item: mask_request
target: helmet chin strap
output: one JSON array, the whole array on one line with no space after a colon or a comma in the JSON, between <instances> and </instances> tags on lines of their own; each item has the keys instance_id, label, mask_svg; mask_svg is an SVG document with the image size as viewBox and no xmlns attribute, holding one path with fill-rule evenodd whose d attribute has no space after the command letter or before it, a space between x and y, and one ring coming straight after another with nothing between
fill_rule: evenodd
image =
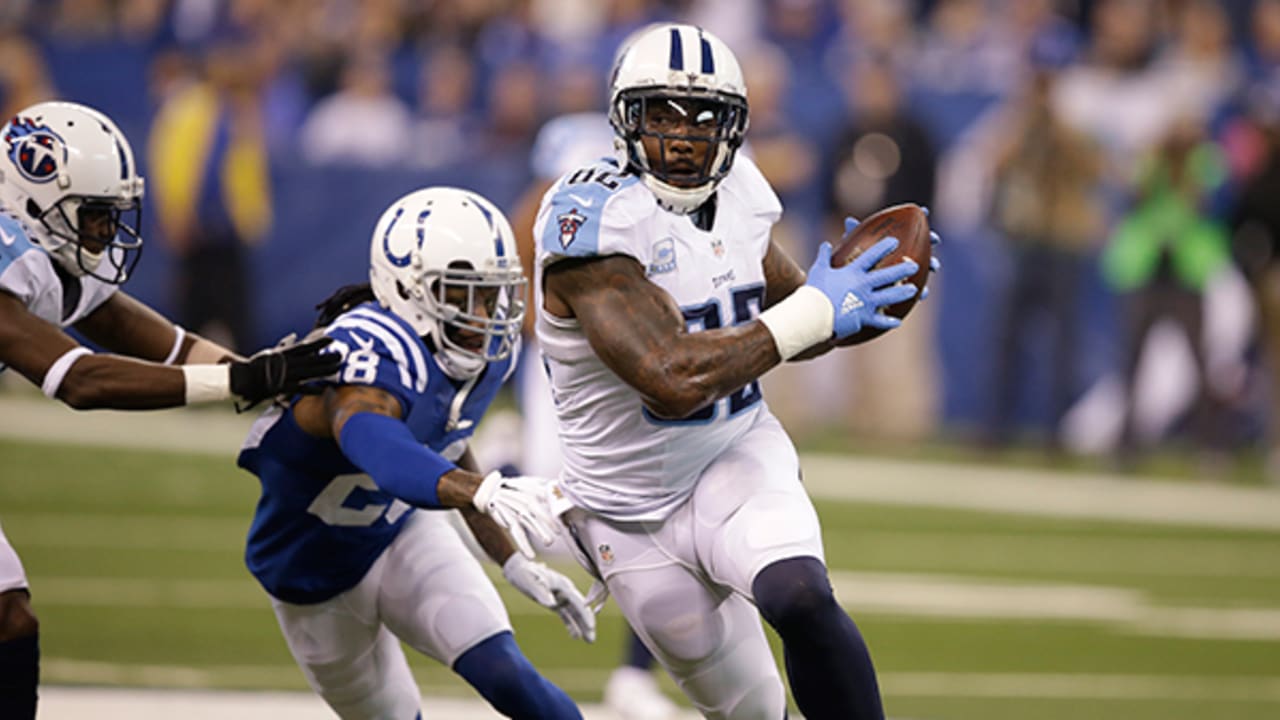
<instances>
[{"instance_id":1,"label":"helmet chin strap","mask_svg":"<svg viewBox=\"0 0 1280 720\"><path fill-rule=\"evenodd\" d=\"M686 215L691 214L701 207L716 190L718 183L713 182L694 188L679 188L664 182L646 172L642 176L642 182L653 192L658 203L663 209L680 214Z\"/></svg>"},{"instance_id":2,"label":"helmet chin strap","mask_svg":"<svg viewBox=\"0 0 1280 720\"><path fill-rule=\"evenodd\" d=\"M435 358L448 377L459 381L474 378L485 368L486 361L482 358L467 354L446 346L435 353Z\"/></svg>"},{"instance_id":3,"label":"helmet chin strap","mask_svg":"<svg viewBox=\"0 0 1280 720\"><path fill-rule=\"evenodd\" d=\"M79 248L73 243L65 242L50 253L71 275L78 277L84 277L96 271L104 256L104 252L95 253Z\"/></svg>"}]
</instances>

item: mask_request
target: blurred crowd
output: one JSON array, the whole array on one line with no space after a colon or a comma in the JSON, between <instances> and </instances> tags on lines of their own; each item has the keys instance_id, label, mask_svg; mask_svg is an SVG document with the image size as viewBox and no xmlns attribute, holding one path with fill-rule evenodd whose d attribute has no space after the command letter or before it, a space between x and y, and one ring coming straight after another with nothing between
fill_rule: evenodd
<instances>
[{"instance_id":1,"label":"blurred crowd","mask_svg":"<svg viewBox=\"0 0 1280 720\"><path fill-rule=\"evenodd\" d=\"M752 108L748 150L781 195L786 212L778 237L804 266L820 241L837 237L842 219L906 201L930 206L944 267L931 296L902 328L862 348L775 373L771 402L798 435L834 431L903 440L952 431L996 449L1032 441L1051 451L1111 451L1119 465L1131 466L1154 441L1176 437L1209 457L1280 444L1280 361L1280 284L1273 275L1280 228L1280 0L209 0L5 0L0 5L0 106L7 115L39 100L67 96L109 113L141 148L148 179L149 240L171 257L173 280L152 299L189 324L242 349L263 343L263 289L254 287L263 246L307 242L293 233L310 213L341 215L343 198L316 197L326 177L374 187L410 176L465 177L508 209L532 176L527 158L540 125L558 114L604 110L610 61L623 37L650 22L678 19L707 27L726 41L742 61ZM300 200L297 186L318 189Z\"/></svg>"}]
</instances>

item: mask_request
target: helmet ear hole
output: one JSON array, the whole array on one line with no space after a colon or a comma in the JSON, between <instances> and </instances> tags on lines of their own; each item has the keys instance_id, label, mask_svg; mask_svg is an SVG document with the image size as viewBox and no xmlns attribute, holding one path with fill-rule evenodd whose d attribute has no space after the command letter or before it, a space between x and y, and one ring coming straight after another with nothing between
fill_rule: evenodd
<instances>
[{"instance_id":1,"label":"helmet ear hole","mask_svg":"<svg viewBox=\"0 0 1280 720\"><path fill-rule=\"evenodd\" d=\"M401 281L397 279L395 283L396 288L397 292L402 299L406 301L410 299L410 294L408 290Z\"/></svg>"},{"instance_id":2,"label":"helmet ear hole","mask_svg":"<svg viewBox=\"0 0 1280 720\"><path fill-rule=\"evenodd\" d=\"M26 204L26 211L32 219L40 219L43 213L38 204L32 199L28 198Z\"/></svg>"}]
</instances>

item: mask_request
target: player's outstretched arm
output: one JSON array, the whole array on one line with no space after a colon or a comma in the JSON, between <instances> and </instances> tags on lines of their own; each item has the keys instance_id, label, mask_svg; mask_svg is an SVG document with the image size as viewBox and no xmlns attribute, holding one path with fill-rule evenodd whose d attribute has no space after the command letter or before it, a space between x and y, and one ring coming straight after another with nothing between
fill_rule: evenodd
<instances>
[{"instance_id":1,"label":"player's outstretched arm","mask_svg":"<svg viewBox=\"0 0 1280 720\"><path fill-rule=\"evenodd\" d=\"M596 632L595 614L570 579L540 562L533 561L516 551L507 535L492 518L470 508L462 508L461 512L474 537L487 554L500 566L507 581L535 602L557 613L572 637L594 643Z\"/></svg>"},{"instance_id":2,"label":"player's outstretched arm","mask_svg":"<svg viewBox=\"0 0 1280 720\"><path fill-rule=\"evenodd\" d=\"M176 367L149 359L161 352L157 349L167 341L170 349L176 347L174 327L158 316L160 325L151 324L151 319L140 320L143 326L162 329L151 336L155 341L136 346L143 358L91 352L58 328L29 312L24 305L8 293L0 293L0 361L16 370L52 398L56 398L76 409L104 408L133 410L170 408L192 403L235 399L258 400L297 389L302 383L333 373L339 359L322 352L322 345L299 346L272 351L272 355L250 361ZM87 336L114 344L138 329L127 327L105 333L103 316L94 313L82 324ZM155 338L167 336L163 343Z\"/></svg>"},{"instance_id":3,"label":"player's outstretched arm","mask_svg":"<svg viewBox=\"0 0 1280 720\"><path fill-rule=\"evenodd\" d=\"M348 459L371 477L380 488L412 505L427 508L449 507L462 508L471 507L488 516L508 533L520 552L531 558L536 555L527 535L532 534L544 544L550 544L555 538L555 522L546 499L547 483L542 479L503 476L496 472L483 476L458 467L418 441L401 418L403 411L399 401L383 389L362 385L345 385L326 389L322 396L304 398L295 405L295 416L303 430L317 436L335 438Z\"/></svg>"}]
</instances>

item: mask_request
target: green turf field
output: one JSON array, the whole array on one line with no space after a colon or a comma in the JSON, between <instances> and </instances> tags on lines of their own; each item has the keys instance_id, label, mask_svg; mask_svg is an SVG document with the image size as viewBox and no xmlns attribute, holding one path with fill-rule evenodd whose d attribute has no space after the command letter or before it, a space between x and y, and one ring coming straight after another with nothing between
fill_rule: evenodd
<instances>
[{"instance_id":1,"label":"green turf field","mask_svg":"<svg viewBox=\"0 0 1280 720\"><path fill-rule=\"evenodd\" d=\"M879 667L887 708L894 718L993 720L1280 718L1280 532L1135 524L819 501L836 591L866 634ZM44 676L47 683L250 688L302 688L264 596L241 564L242 541L256 498L256 481L225 459L196 455L93 449L0 440L0 522L24 560L43 625ZM611 605L602 616L601 639L594 647L569 640L556 619L499 582L524 648L540 668L578 699L593 700L620 652L621 619ZM467 692L448 672L423 659L415 659L419 681L432 692Z\"/></svg>"}]
</instances>

